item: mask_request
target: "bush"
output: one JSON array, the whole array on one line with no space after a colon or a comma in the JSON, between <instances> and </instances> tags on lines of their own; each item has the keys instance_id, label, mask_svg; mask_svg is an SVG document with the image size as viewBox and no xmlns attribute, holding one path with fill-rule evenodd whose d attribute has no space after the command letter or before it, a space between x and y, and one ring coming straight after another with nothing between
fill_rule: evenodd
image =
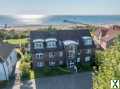
<instances>
[{"instance_id":1,"label":"bush","mask_svg":"<svg viewBox=\"0 0 120 89\"><path fill-rule=\"evenodd\" d=\"M31 54L25 53L24 57L25 58L21 59L21 63L24 62L26 62L31 63L32 57L31 59Z\"/></svg>"},{"instance_id":2,"label":"bush","mask_svg":"<svg viewBox=\"0 0 120 89\"><path fill-rule=\"evenodd\" d=\"M91 71L92 70L92 66L89 64L82 64L80 63L76 65L78 69L78 71Z\"/></svg>"},{"instance_id":3,"label":"bush","mask_svg":"<svg viewBox=\"0 0 120 89\"><path fill-rule=\"evenodd\" d=\"M30 63L24 62L23 61L20 65L21 76L24 78L27 77L25 78L29 77L30 65Z\"/></svg>"}]
</instances>

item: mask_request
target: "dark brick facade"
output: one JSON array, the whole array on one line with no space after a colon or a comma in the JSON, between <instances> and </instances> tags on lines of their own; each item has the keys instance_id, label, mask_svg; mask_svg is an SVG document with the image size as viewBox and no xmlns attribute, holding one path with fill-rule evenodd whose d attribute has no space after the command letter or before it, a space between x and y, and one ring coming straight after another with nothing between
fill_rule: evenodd
<instances>
[{"instance_id":1,"label":"dark brick facade","mask_svg":"<svg viewBox=\"0 0 120 89\"><path fill-rule=\"evenodd\" d=\"M30 47L32 55L33 65L34 68L38 68L39 63L37 62L41 62L44 63L44 66L41 67L47 66L51 66L51 65L48 63L52 61L53 65L52 66L55 66L65 64L69 67L69 63L72 67L72 62L74 65L78 63L78 59L80 60L79 62L83 64L88 63L92 63L94 62L93 58L94 54L94 43L90 34L89 30L87 29L82 29L78 30L64 30L48 31L49 32L45 31L32 31L30 34L30 45L31 45ZM43 42L43 48L41 49L34 49L34 44L36 44L32 41L37 39L41 39L45 40L50 38L55 38L57 40L56 43L56 47L54 48L47 48L47 44L46 41ZM84 45L84 39L81 38L85 37L86 37L86 36L91 38L91 40L92 44L90 45ZM42 59L36 59L36 53L43 53ZM53 59L52 57L51 59L49 55L50 53L51 51L53 56L54 55ZM70 55L71 58L67 57ZM86 63L85 59L88 60ZM89 59L90 56L90 60L87 59ZM87 57L88 55L88 58L86 58ZM66 41L66 45L65 43ZM72 55L74 56L71 56Z\"/></svg>"}]
</instances>

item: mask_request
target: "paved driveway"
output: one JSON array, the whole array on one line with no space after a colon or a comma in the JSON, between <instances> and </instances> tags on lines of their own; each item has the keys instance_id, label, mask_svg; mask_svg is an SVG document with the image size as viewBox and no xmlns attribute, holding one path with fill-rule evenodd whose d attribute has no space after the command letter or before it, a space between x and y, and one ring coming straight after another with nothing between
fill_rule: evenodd
<instances>
[{"instance_id":1,"label":"paved driveway","mask_svg":"<svg viewBox=\"0 0 120 89\"><path fill-rule=\"evenodd\" d=\"M58 76L54 77L48 77L42 78L35 80L25 81L21 83L20 89L88 89L92 89L92 76L90 72L85 72L83 73L79 73L79 74L77 73L69 75ZM14 85L14 89L19 89L17 86L15 86ZM13 88L9 88L11 87L7 88L8 89L13 89Z\"/></svg>"},{"instance_id":2,"label":"paved driveway","mask_svg":"<svg viewBox=\"0 0 120 89\"><path fill-rule=\"evenodd\" d=\"M92 76L90 72L87 72L78 74L66 75L63 76L49 77L37 79L36 81L29 82L31 81L28 81L23 83L28 85L27 86L25 85L21 86L21 89L92 89ZM32 84L34 85L31 85Z\"/></svg>"}]
</instances>

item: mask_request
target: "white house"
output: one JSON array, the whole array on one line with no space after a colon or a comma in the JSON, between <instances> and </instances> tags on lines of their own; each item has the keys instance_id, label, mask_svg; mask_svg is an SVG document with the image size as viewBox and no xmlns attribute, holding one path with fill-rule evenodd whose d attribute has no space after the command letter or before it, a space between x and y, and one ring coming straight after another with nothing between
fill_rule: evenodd
<instances>
[{"instance_id":1,"label":"white house","mask_svg":"<svg viewBox=\"0 0 120 89\"><path fill-rule=\"evenodd\" d=\"M14 74L14 71L17 60L17 54L15 50L15 46L7 44L0 44L0 81L7 80L9 80L9 77L13 75L11 74Z\"/></svg>"}]
</instances>

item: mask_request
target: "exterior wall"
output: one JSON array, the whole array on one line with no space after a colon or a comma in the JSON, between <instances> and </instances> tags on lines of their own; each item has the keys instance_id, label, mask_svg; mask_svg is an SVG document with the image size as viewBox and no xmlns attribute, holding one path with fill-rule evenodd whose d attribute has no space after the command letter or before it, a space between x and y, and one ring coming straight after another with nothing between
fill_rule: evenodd
<instances>
[{"instance_id":1,"label":"exterior wall","mask_svg":"<svg viewBox=\"0 0 120 89\"><path fill-rule=\"evenodd\" d=\"M44 53L44 58L42 59L36 59L35 57L35 53L32 54L33 66L35 68L38 66L36 64L39 62L44 62L45 65L43 66L49 66L49 62L50 60L55 61L55 65L53 66L55 66L59 65L59 61L63 61L64 64L65 62L64 58L65 59L64 51L62 49L63 55L63 57L59 57L59 52L61 51L48 51ZM49 52L55 52L55 57L53 58L49 58Z\"/></svg>"},{"instance_id":2,"label":"exterior wall","mask_svg":"<svg viewBox=\"0 0 120 89\"><path fill-rule=\"evenodd\" d=\"M32 53L33 67L36 68L37 68L36 64L39 62L44 62L45 64L45 66L49 66L49 60L53 60L57 63L53 66L55 66L59 65L59 61L62 60L63 62L63 64L67 64L68 59L66 55L66 53L67 49L65 48L61 50L57 50L57 47L56 50L52 50L46 51L46 49L44 49L43 53L44 51L44 58L39 60L40 59L36 59L35 56L36 51ZM80 58L80 63L84 64L88 63L92 63L94 60L93 61L92 57L94 54L94 48L90 46L85 46L87 47L80 48L78 44L76 51L75 57L76 58L72 59L76 65L77 61L77 58ZM57 55L53 58L49 58L49 54L48 53L50 52L55 52L55 55ZM89 62L85 62L85 57L87 56L91 57L90 61ZM90 49L91 51L91 53L90 54L86 54L85 51L86 49ZM59 57L59 52L62 51L63 53L63 57ZM37 51L40 52L40 51L41 50ZM80 53L80 55L77 54Z\"/></svg>"},{"instance_id":3,"label":"exterior wall","mask_svg":"<svg viewBox=\"0 0 120 89\"><path fill-rule=\"evenodd\" d=\"M74 61L73 65L74 64L77 64L77 58L80 58L80 63L84 64L89 63L91 62L85 62L85 57L88 56L93 57L91 56L95 53L92 53L94 49L93 50L94 44L94 43L92 39L91 38L91 34L90 36L89 31L84 33L80 33L78 32L74 33L70 31L66 30L68 31L64 31L66 32L61 33L61 31L57 33L57 32L53 34L54 33L50 33L50 34L46 32L46 33L35 32L30 34L30 51L32 54L33 67L35 68L37 67L37 63L40 62L44 62L45 64L45 66L49 66L49 61L52 60L53 60L57 63L53 66L55 66L59 65L59 61L62 60L63 60L63 63L67 65L67 61L69 64L69 62ZM71 45L71 43L76 45L77 46L75 50L75 58L71 59L68 58L67 54L67 50L68 50L66 46ZM47 48L46 38L47 39L49 38L54 38L56 39L56 43L57 47L55 48ZM39 60L35 58L35 54L38 53L44 53L44 55L43 59ZM38 42L42 42L43 43L41 48L37 49L36 47L34 50L34 45L35 41L36 43ZM57 55L53 58L49 58L49 54L48 53L50 52L55 52L55 55ZM86 54L84 50L86 49L91 49L91 53L90 54ZM59 53L59 51L63 51L64 53L63 57L59 57L58 51ZM69 34L67 37L68 32ZM34 40L38 40L36 41ZM43 46L44 44L44 48ZM79 53L80 51L80 55ZM62 36L63 35L65 36Z\"/></svg>"}]
</instances>

